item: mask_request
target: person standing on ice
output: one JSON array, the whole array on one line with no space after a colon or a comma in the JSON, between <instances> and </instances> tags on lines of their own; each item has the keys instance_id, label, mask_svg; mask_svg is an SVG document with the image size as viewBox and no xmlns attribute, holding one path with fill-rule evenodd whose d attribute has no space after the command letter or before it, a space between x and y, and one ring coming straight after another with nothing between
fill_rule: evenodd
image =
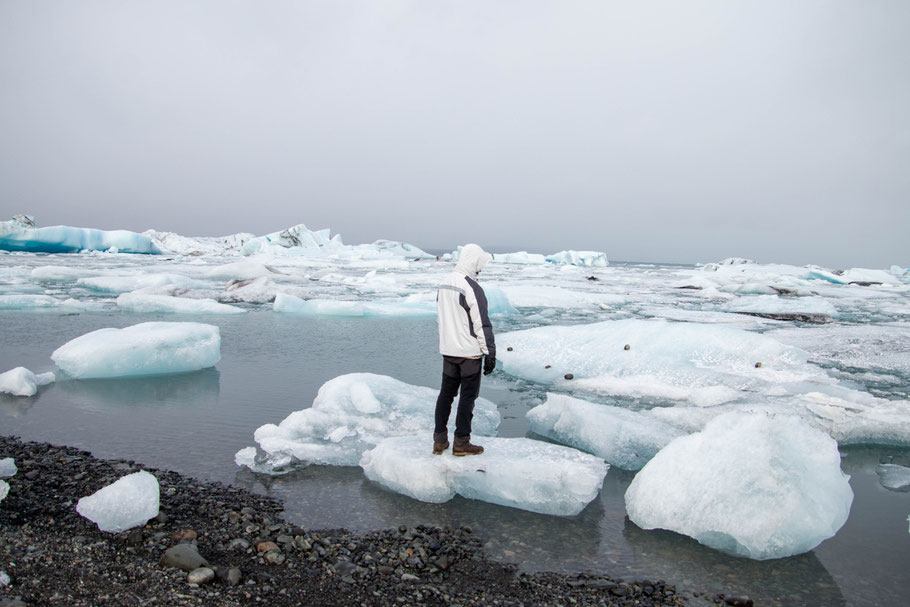
<instances>
[{"instance_id":1,"label":"person standing on ice","mask_svg":"<svg viewBox=\"0 0 910 607\"><path fill-rule=\"evenodd\" d=\"M476 280L479 273L493 258L476 244L468 244L463 247L454 271L440 284L437 296L438 321L440 352L443 357L443 371L441 388L436 404L433 454L442 454L449 446L447 425L455 395L460 391L454 435L453 455L458 456L481 454L484 448L470 443L470 438L474 404L480 390L481 374L488 375L495 369L495 344L485 293Z\"/></svg>"}]
</instances>

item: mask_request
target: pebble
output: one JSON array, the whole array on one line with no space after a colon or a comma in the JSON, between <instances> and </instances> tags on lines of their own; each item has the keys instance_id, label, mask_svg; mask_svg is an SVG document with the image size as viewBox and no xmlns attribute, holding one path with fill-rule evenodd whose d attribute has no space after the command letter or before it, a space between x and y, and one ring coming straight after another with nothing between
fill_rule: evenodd
<instances>
[{"instance_id":1,"label":"pebble","mask_svg":"<svg viewBox=\"0 0 910 607\"><path fill-rule=\"evenodd\" d=\"M235 586L239 585L241 579L242 573L240 569L236 567L219 567L216 573L217 577L228 585L231 586Z\"/></svg>"},{"instance_id":2,"label":"pebble","mask_svg":"<svg viewBox=\"0 0 910 607\"><path fill-rule=\"evenodd\" d=\"M188 572L206 566L208 563L199 553L195 544L183 543L172 547L167 550L162 557L160 562L163 567L176 567Z\"/></svg>"},{"instance_id":3,"label":"pebble","mask_svg":"<svg viewBox=\"0 0 910 607\"><path fill-rule=\"evenodd\" d=\"M271 541L263 541L256 544L257 553L258 552L278 551L280 550L279 546L275 543Z\"/></svg>"},{"instance_id":4,"label":"pebble","mask_svg":"<svg viewBox=\"0 0 910 607\"><path fill-rule=\"evenodd\" d=\"M235 551L243 551L247 550L250 546L250 542L242 538L234 538L228 545L228 550Z\"/></svg>"},{"instance_id":5,"label":"pebble","mask_svg":"<svg viewBox=\"0 0 910 607\"><path fill-rule=\"evenodd\" d=\"M628 344L627 343L624 347L624 350L629 351L631 348L632 347Z\"/></svg>"},{"instance_id":6,"label":"pebble","mask_svg":"<svg viewBox=\"0 0 910 607\"><path fill-rule=\"evenodd\" d=\"M207 567L200 567L190 572L187 576L187 582L191 584L203 585L212 581L215 577L215 572L211 569Z\"/></svg>"}]
</instances>

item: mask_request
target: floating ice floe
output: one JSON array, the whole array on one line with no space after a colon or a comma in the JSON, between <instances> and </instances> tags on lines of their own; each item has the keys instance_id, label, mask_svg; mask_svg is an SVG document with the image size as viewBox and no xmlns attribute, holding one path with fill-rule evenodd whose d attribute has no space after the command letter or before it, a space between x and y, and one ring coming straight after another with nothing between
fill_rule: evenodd
<instances>
[{"instance_id":1,"label":"floating ice floe","mask_svg":"<svg viewBox=\"0 0 910 607\"><path fill-rule=\"evenodd\" d=\"M760 391L776 384L808 380L831 382L822 370L806 362L807 353L759 334L727 326L629 319L580 325L540 327L497 335L497 355L506 373L545 384L615 395L682 401L701 406L713 406L743 398L750 391ZM564 379L570 373L574 379Z\"/></svg>"},{"instance_id":2,"label":"floating ice floe","mask_svg":"<svg viewBox=\"0 0 910 607\"><path fill-rule=\"evenodd\" d=\"M142 525L158 515L160 491L158 480L154 475L146 471L141 471L126 476L90 495L79 499L76 508L78 513L96 524L101 531L116 533Z\"/></svg>"},{"instance_id":3,"label":"floating ice floe","mask_svg":"<svg viewBox=\"0 0 910 607\"><path fill-rule=\"evenodd\" d=\"M910 467L893 464L880 464L876 470L882 486L893 491L906 492L910 491Z\"/></svg>"},{"instance_id":4,"label":"floating ice floe","mask_svg":"<svg viewBox=\"0 0 910 607\"><path fill-rule=\"evenodd\" d=\"M17 396L32 396L36 394L39 387L52 383L55 379L54 373L50 372L39 374L35 374L25 367L17 367L0 375L0 393L5 393Z\"/></svg>"},{"instance_id":5,"label":"floating ice floe","mask_svg":"<svg viewBox=\"0 0 910 607\"><path fill-rule=\"evenodd\" d=\"M623 296L607 293L579 291L558 286L538 285L509 284L499 286L513 307L545 307L575 309L587 308L592 309L600 309L605 306L614 306L626 303L627 298Z\"/></svg>"},{"instance_id":6,"label":"floating ice floe","mask_svg":"<svg viewBox=\"0 0 910 607\"><path fill-rule=\"evenodd\" d=\"M203 289L210 288L207 284L180 274L160 273L162 274L139 274L127 276L97 276L77 279L76 285L96 291L106 293L123 293L152 288L173 287L184 289Z\"/></svg>"},{"instance_id":7,"label":"floating ice floe","mask_svg":"<svg viewBox=\"0 0 910 607\"><path fill-rule=\"evenodd\" d=\"M105 231L94 229L59 226L40 228L34 227L34 222L29 218L22 217L12 221L0 222L0 249L15 251L53 253L74 253L82 251L108 251L124 253L161 254L160 250L145 236L125 230Z\"/></svg>"},{"instance_id":8,"label":"floating ice floe","mask_svg":"<svg viewBox=\"0 0 910 607\"><path fill-rule=\"evenodd\" d=\"M626 470L638 470L674 438L686 434L683 430L657 419L645 412L638 412L617 407L592 403L565 395L548 394L546 402L530 410L526 415L530 428L538 434L598 456L610 464Z\"/></svg>"},{"instance_id":9,"label":"floating ice floe","mask_svg":"<svg viewBox=\"0 0 910 607\"><path fill-rule=\"evenodd\" d=\"M432 434L387 438L363 455L360 464L368 478L394 491L424 502L441 503L450 500L456 493L468 498L544 514L568 516L577 514L598 495L609 466L597 457L569 448L524 438L499 438L487 437L476 441L484 446L484 453L478 456L455 457L449 451L441 455L432 454Z\"/></svg>"},{"instance_id":10,"label":"floating ice floe","mask_svg":"<svg viewBox=\"0 0 910 607\"><path fill-rule=\"evenodd\" d=\"M625 494L626 509L631 520L644 529L667 529L692 537L702 544L733 555L759 560L774 559L807 552L837 532L847 520L853 499L848 476L841 471L839 452L835 441L796 418L785 416L775 417L758 414L735 413L715 418L700 432L675 439L663 449L638 473Z\"/></svg>"},{"instance_id":11,"label":"floating ice floe","mask_svg":"<svg viewBox=\"0 0 910 607\"><path fill-rule=\"evenodd\" d=\"M306 300L284 293L278 293L273 304L273 311L280 313L307 316L346 316L350 317L381 316L421 317L437 315L435 303L405 298L394 300L354 301L322 299L310 299Z\"/></svg>"},{"instance_id":12,"label":"floating ice floe","mask_svg":"<svg viewBox=\"0 0 910 607\"><path fill-rule=\"evenodd\" d=\"M812 266L810 269L809 278L827 281L836 284L855 284L864 286L873 285L891 285L900 284L900 280L893 274L884 270L879 270L859 268L854 268L840 272L835 272Z\"/></svg>"},{"instance_id":13,"label":"floating ice floe","mask_svg":"<svg viewBox=\"0 0 910 607\"><path fill-rule=\"evenodd\" d=\"M501 253L493 254L493 263L531 265L541 265L547 263L546 255L530 253L524 251L509 253ZM457 260L457 255L453 255L453 259Z\"/></svg>"},{"instance_id":14,"label":"floating ice floe","mask_svg":"<svg viewBox=\"0 0 910 607\"><path fill-rule=\"evenodd\" d=\"M117 297L117 306L124 311L139 313L204 314L242 314L246 312L244 309L225 304L219 303L211 299L193 299L154 294L138 293L124 293Z\"/></svg>"},{"instance_id":15,"label":"floating ice floe","mask_svg":"<svg viewBox=\"0 0 910 607\"><path fill-rule=\"evenodd\" d=\"M27 294L8 294L0 296L0 310L20 310L24 311L65 313L97 310L101 308L101 304L94 302L82 302L71 298L63 300L47 295Z\"/></svg>"},{"instance_id":16,"label":"floating ice floe","mask_svg":"<svg viewBox=\"0 0 910 607\"><path fill-rule=\"evenodd\" d=\"M830 322L837 314L837 310L831 302L821 297L782 297L775 295L742 296L719 307L721 311L732 312L782 320L797 320L805 322L823 323Z\"/></svg>"},{"instance_id":17,"label":"floating ice floe","mask_svg":"<svg viewBox=\"0 0 910 607\"><path fill-rule=\"evenodd\" d=\"M146 322L121 329L111 328L100 329L81 336L63 345L52 354L51 358L64 373L73 378L103 378L189 372L213 366L220 360L220 333L217 326L187 322Z\"/></svg>"},{"instance_id":18,"label":"floating ice floe","mask_svg":"<svg viewBox=\"0 0 910 607\"><path fill-rule=\"evenodd\" d=\"M411 385L387 376L364 373L356 373L337 377L325 383L318 392L311 407L292 413L278 425L266 424L256 430L253 436L259 448L249 447L238 452L235 458L236 463L258 472L281 474L296 466L311 464L357 466L363 452L389 437L415 434L433 427L437 389ZM478 436L495 434L501 420L495 404L484 398L478 398L474 408L473 430Z\"/></svg>"},{"instance_id":19,"label":"floating ice floe","mask_svg":"<svg viewBox=\"0 0 910 607\"><path fill-rule=\"evenodd\" d=\"M18 469L13 458L5 458L0 460L0 478L8 478L16 475Z\"/></svg>"},{"instance_id":20,"label":"floating ice floe","mask_svg":"<svg viewBox=\"0 0 910 607\"><path fill-rule=\"evenodd\" d=\"M284 275L284 273L273 267L268 265L251 261L242 261L217 266L210 269L205 272L205 276L210 279L233 280L248 280L263 277L273 277L277 275Z\"/></svg>"}]
</instances>

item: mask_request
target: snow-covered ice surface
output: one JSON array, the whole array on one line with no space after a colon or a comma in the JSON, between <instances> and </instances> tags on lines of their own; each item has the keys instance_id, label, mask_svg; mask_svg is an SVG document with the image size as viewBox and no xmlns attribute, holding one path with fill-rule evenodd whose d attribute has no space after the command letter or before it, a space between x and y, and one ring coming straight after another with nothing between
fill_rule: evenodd
<instances>
[{"instance_id":1,"label":"snow-covered ice surface","mask_svg":"<svg viewBox=\"0 0 910 607\"><path fill-rule=\"evenodd\" d=\"M438 389L410 385L388 376L361 373L339 376L325 383L320 389L311 407L294 412L277 425L267 424L257 429L254 436L259 448L249 447L238 452L235 458L236 463L257 471L273 474L285 473L296 467L314 463L347 466L356 466L364 452L389 437L412 435L432 426ZM495 434L500 423L500 415L494 403L479 397L475 404L472 432L480 436Z\"/></svg>"},{"instance_id":2,"label":"snow-covered ice surface","mask_svg":"<svg viewBox=\"0 0 910 607\"><path fill-rule=\"evenodd\" d=\"M478 456L453 457L451 449L439 456L432 453L432 434L387 438L363 455L360 464L368 478L394 491L421 501L436 503L446 502L457 494L464 497L543 514L569 516L577 514L596 497L609 468L601 459L566 447L523 438L485 438L473 441L484 446L484 453Z\"/></svg>"},{"instance_id":3,"label":"snow-covered ice surface","mask_svg":"<svg viewBox=\"0 0 910 607\"><path fill-rule=\"evenodd\" d=\"M780 558L807 552L826 539L834 536L847 520L853 500L853 492L840 466L841 459L835 441L796 418L767 416L760 414L734 413L716 418L700 432L676 439L659 452L637 475L626 492L626 506L630 519L643 529L666 529L687 535L708 546L733 555L762 560Z\"/></svg>"},{"instance_id":4,"label":"snow-covered ice surface","mask_svg":"<svg viewBox=\"0 0 910 607\"><path fill-rule=\"evenodd\" d=\"M135 527L143 525L149 520L157 516L159 512L160 489L157 477L146 471L140 471L123 477L90 495L78 500L76 507L78 513L96 524L101 531L116 533Z\"/></svg>"},{"instance_id":5,"label":"snow-covered ice surface","mask_svg":"<svg viewBox=\"0 0 910 607\"><path fill-rule=\"evenodd\" d=\"M6 393L15 396L32 396L36 394L39 387L52 383L55 379L54 373L50 372L36 374L23 367L17 367L9 371L0 374L0 393Z\"/></svg>"},{"instance_id":6,"label":"snow-covered ice surface","mask_svg":"<svg viewBox=\"0 0 910 607\"><path fill-rule=\"evenodd\" d=\"M100 329L71 340L54 351L51 358L64 373L73 378L105 378L180 373L198 370L213 366L220 360L220 333L218 327L206 324L187 322L147 322L121 329L111 328Z\"/></svg>"}]
</instances>

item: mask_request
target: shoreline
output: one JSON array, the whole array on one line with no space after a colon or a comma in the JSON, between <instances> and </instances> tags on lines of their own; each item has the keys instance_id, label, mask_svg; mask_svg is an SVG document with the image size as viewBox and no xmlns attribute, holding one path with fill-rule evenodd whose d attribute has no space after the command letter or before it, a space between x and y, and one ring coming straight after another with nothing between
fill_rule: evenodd
<instances>
[{"instance_id":1,"label":"shoreline","mask_svg":"<svg viewBox=\"0 0 910 607\"><path fill-rule=\"evenodd\" d=\"M344 529L312 530L290 525L281 519L282 506L277 500L218 482L204 482L170 471L144 467L130 460L101 460L79 449L0 436L0 458L13 457L19 472L8 480L10 492L0 504L0 570L10 577L10 585L0 585L0 607L27 605L349 605L620 605L751 604L740 599L682 594L661 580L629 582L592 574L519 573L516 567L489 559L471 530L420 526L352 534ZM160 515L143 526L119 533L105 533L75 511L76 501L123 476L143 469L155 474L160 484ZM184 552L198 552L216 576L191 585L187 571L162 560L169 548L187 543Z\"/></svg>"}]
</instances>

